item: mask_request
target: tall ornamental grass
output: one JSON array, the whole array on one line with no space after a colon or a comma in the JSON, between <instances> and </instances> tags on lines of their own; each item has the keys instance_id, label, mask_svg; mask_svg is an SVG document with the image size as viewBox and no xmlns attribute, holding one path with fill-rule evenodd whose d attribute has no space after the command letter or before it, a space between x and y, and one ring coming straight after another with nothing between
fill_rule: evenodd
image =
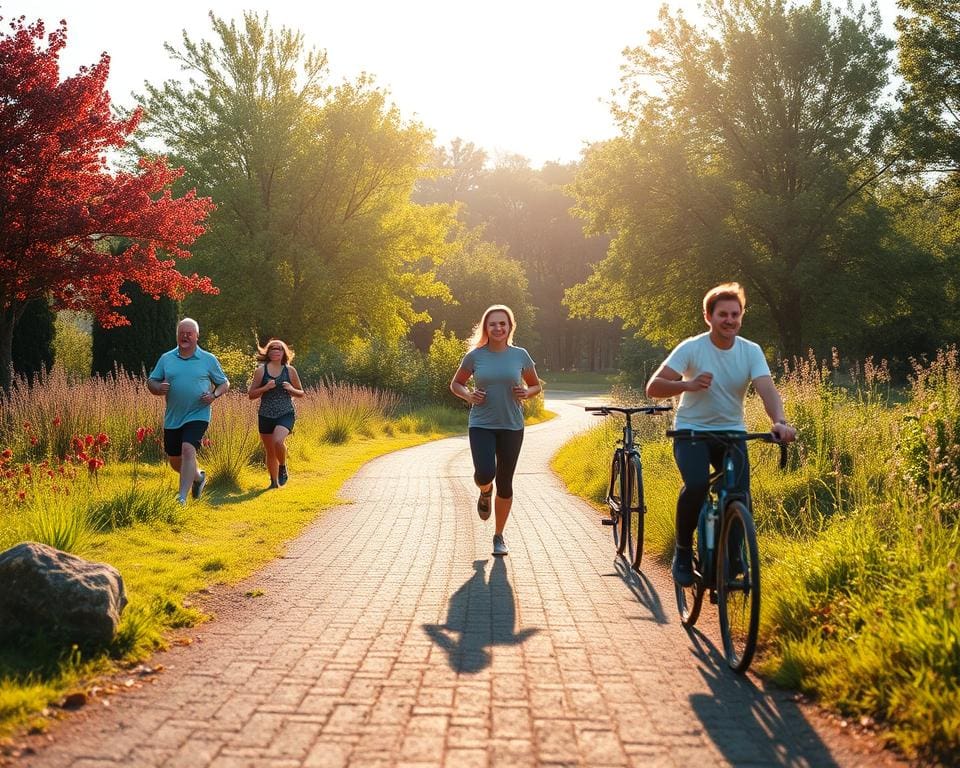
<instances>
[{"instance_id":1,"label":"tall ornamental grass","mask_svg":"<svg viewBox=\"0 0 960 768\"><path fill-rule=\"evenodd\" d=\"M763 566L762 655L757 668L779 683L815 694L827 707L864 722L876 722L890 740L912 756L933 762L952 762L960 752L960 364L956 349L947 349L929 363L916 362L908 388L893 390L885 365L871 362L843 371L837 361L802 360L786 366L777 383L785 398L788 418L799 427L799 442L791 447L788 470L778 470L776 448L762 444L751 445L752 488ZM675 504L680 482L662 426L643 435L647 546L667 559L673 547ZM553 463L573 491L600 505L605 495L611 449L620 429L614 417L563 446ZM758 397L747 402L748 429L762 431L770 426Z\"/></svg>"}]
</instances>

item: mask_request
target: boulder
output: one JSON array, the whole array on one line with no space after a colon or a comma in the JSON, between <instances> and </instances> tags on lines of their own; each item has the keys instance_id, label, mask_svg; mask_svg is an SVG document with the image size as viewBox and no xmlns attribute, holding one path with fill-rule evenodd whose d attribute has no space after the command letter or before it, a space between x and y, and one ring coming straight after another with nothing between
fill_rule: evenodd
<instances>
[{"instance_id":1,"label":"boulder","mask_svg":"<svg viewBox=\"0 0 960 768\"><path fill-rule=\"evenodd\" d=\"M40 636L85 647L108 644L112 639L127 601L122 577L116 569L106 564L93 562L40 543L24 542L0 553L0 637L21 637Z\"/></svg>"}]
</instances>

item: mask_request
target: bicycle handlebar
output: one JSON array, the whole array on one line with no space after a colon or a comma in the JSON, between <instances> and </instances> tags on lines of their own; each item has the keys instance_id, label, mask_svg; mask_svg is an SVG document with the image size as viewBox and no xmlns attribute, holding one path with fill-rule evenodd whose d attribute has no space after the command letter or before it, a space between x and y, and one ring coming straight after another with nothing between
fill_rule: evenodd
<instances>
[{"instance_id":1,"label":"bicycle handlebar","mask_svg":"<svg viewBox=\"0 0 960 768\"><path fill-rule=\"evenodd\" d=\"M754 433L728 432L720 431L716 432L691 430L668 430L665 435L670 438L691 440L712 438L727 443L743 440L757 440L778 445L780 449L779 468L785 469L788 457L787 443L781 442L773 432Z\"/></svg>"},{"instance_id":2,"label":"bicycle handlebar","mask_svg":"<svg viewBox=\"0 0 960 768\"><path fill-rule=\"evenodd\" d=\"M625 414L642 413L649 415L653 415L657 413L672 410L672 406L656 405L649 405L634 407L625 407L602 405L604 406L585 406L584 410L599 416L608 415L612 412Z\"/></svg>"}]
</instances>

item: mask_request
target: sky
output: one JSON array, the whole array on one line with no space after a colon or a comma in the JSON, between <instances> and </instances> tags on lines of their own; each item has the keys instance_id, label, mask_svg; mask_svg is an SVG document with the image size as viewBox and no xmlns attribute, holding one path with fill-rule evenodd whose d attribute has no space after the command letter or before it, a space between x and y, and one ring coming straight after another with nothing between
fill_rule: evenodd
<instances>
[{"instance_id":1,"label":"sky","mask_svg":"<svg viewBox=\"0 0 960 768\"><path fill-rule=\"evenodd\" d=\"M5 21L23 15L30 21L41 17L52 31L63 18L68 24L67 45L61 56L61 77L74 73L81 65L95 63L104 50L112 57L108 88L115 104L132 106L131 91L143 91L144 80L154 84L181 75L162 45L167 41L178 46L184 29L195 40L212 38L208 11L224 19L241 18L244 10L268 13L272 26L285 25L303 32L308 45L327 51L333 84L365 72L373 75L377 84L388 91L405 119L419 121L434 132L437 145L459 137L485 149L492 160L504 154L521 154L536 168L547 162L575 162L586 144L617 135L610 109L611 92L618 87L623 48L646 44L648 30L657 27L659 0L335 0L274 0L257 4L224 0L157 0L150 2L103 0L0 0L0 15ZM702 20L696 0L668 0L669 7L682 10L693 21ZM879 5L885 28L892 37L896 0L880 0Z\"/></svg>"}]
</instances>

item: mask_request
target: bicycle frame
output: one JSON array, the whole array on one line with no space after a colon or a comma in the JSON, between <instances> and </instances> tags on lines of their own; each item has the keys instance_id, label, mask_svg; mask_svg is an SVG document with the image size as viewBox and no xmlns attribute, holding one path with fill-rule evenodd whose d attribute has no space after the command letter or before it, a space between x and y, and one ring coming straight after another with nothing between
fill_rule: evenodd
<instances>
[{"instance_id":1,"label":"bicycle frame","mask_svg":"<svg viewBox=\"0 0 960 768\"><path fill-rule=\"evenodd\" d=\"M650 415L671 410L671 406L650 405L637 407L604 406L588 406L584 409L600 416L607 416L618 412L626 417L620 438L614 450L606 501L611 514L602 520L603 524L612 527L615 546L619 555L628 555L632 569L639 570L643 549L643 535L645 507L643 492L641 455L635 443L632 421L632 414L639 413ZM631 520L636 514L636 534Z\"/></svg>"},{"instance_id":2,"label":"bicycle frame","mask_svg":"<svg viewBox=\"0 0 960 768\"><path fill-rule=\"evenodd\" d=\"M719 604L720 626L728 665L739 673L748 668L756 646L759 622L761 582L759 556L749 494L737 491L733 453L748 440L760 440L780 445L780 469L786 466L787 448L771 433L716 432L685 430L667 431L667 436L676 439L719 441L724 447L719 469L710 474L708 495L701 510L697 525L694 582L691 586L675 585L678 607L683 625L691 629L699 616L704 593L709 592L711 603Z\"/></svg>"}]
</instances>

